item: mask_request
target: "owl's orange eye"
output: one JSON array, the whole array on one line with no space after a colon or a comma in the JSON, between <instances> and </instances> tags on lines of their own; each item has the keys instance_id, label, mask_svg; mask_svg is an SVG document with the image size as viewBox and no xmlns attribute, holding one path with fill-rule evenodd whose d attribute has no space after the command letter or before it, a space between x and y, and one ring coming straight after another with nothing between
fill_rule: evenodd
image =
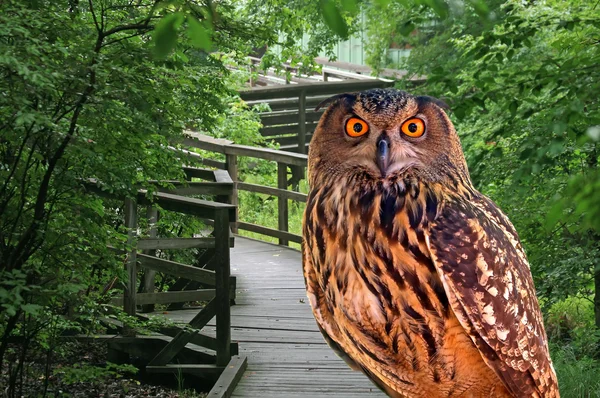
<instances>
[{"instance_id":1,"label":"owl's orange eye","mask_svg":"<svg viewBox=\"0 0 600 398\"><path fill-rule=\"evenodd\" d=\"M369 131L369 127L366 122L356 117L351 117L346 123L345 129L347 134L352 137L359 137L365 134Z\"/></svg>"},{"instance_id":2,"label":"owl's orange eye","mask_svg":"<svg viewBox=\"0 0 600 398\"><path fill-rule=\"evenodd\" d=\"M422 119L416 118L411 118L403 123L401 127L402 132L409 137L416 138L420 137L424 134L425 130L425 125Z\"/></svg>"}]
</instances>

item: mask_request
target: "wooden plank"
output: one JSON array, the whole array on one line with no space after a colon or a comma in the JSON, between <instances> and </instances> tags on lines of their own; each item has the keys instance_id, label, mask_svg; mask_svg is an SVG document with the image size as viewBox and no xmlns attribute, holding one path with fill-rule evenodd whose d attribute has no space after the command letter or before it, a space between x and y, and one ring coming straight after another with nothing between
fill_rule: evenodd
<instances>
[{"instance_id":1,"label":"wooden plank","mask_svg":"<svg viewBox=\"0 0 600 398\"><path fill-rule=\"evenodd\" d=\"M235 206L228 204L193 198L189 198L171 194L159 192L154 193L151 198L147 198L148 192L145 190L140 190L137 197L139 203L145 205L151 205L155 203L164 209L177 212L184 213L197 216L201 218L212 219L216 209L229 209L231 216L235 216Z\"/></svg>"},{"instance_id":2,"label":"wooden plank","mask_svg":"<svg viewBox=\"0 0 600 398\"><path fill-rule=\"evenodd\" d=\"M281 231L288 232L288 221L289 217L288 204L288 199L283 197L278 197L278 229ZM287 190L287 165L282 163L277 163L277 174L278 188L282 190ZM279 237L279 244L287 246L289 243L289 241L283 237Z\"/></svg>"},{"instance_id":3,"label":"wooden plank","mask_svg":"<svg viewBox=\"0 0 600 398\"><path fill-rule=\"evenodd\" d=\"M203 238L142 238L137 240L137 248L140 250L154 250L161 249L165 250L172 249L180 249L199 248L203 249L214 248L215 243L213 237L205 237Z\"/></svg>"},{"instance_id":4,"label":"wooden plank","mask_svg":"<svg viewBox=\"0 0 600 398\"><path fill-rule=\"evenodd\" d=\"M137 305L159 304L180 303L198 301L208 301L215 297L215 289L201 289L199 290L192 290L159 292L145 293L137 293L136 298ZM111 299L111 304L116 305L121 305L123 301L123 297L115 297Z\"/></svg>"},{"instance_id":5,"label":"wooden plank","mask_svg":"<svg viewBox=\"0 0 600 398\"><path fill-rule=\"evenodd\" d=\"M190 341L190 343L212 350L217 351L217 339L214 337L206 335L202 333L197 333ZM169 326L158 329L158 332L167 336L175 337L182 329L182 327L176 326ZM231 349L232 355L237 355L239 350L238 343L233 341L231 344Z\"/></svg>"},{"instance_id":6,"label":"wooden plank","mask_svg":"<svg viewBox=\"0 0 600 398\"><path fill-rule=\"evenodd\" d=\"M359 91L375 88L392 87L394 82L378 80L366 80L364 81L353 81L331 82L292 85L288 86L278 86L263 88L255 88L250 90L240 91L240 97L244 100L263 100L269 98L287 98L297 96L305 89L307 95L317 95L334 94Z\"/></svg>"},{"instance_id":7,"label":"wooden plank","mask_svg":"<svg viewBox=\"0 0 600 398\"><path fill-rule=\"evenodd\" d=\"M183 170L188 178L189 179L194 178L198 178L209 181L216 181L214 177L214 171L210 169L199 168L188 166L183 166Z\"/></svg>"},{"instance_id":8,"label":"wooden plank","mask_svg":"<svg viewBox=\"0 0 600 398\"><path fill-rule=\"evenodd\" d=\"M326 67L322 67L322 72L323 76L327 76L327 77L331 76L343 78L356 79L360 80L377 79L377 77L362 74L362 75L354 72L350 72Z\"/></svg>"},{"instance_id":9,"label":"wooden plank","mask_svg":"<svg viewBox=\"0 0 600 398\"><path fill-rule=\"evenodd\" d=\"M270 195L272 196L281 197L292 200L305 203L307 200L307 194L286 190L262 185L239 182L238 185L238 189L247 191L252 192Z\"/></svg>"},{"instance_id":10,"label":"wooden plank","mask_svg":"<svg viewBox=\"0 0 600 398\"><path fill-rule=\"evenodd\" d=\"M235 388L242 377L243 374L247 367L247 358L244 356L233 356L227 366L223 371L213 387L207 395L208 398L230 398L232 395Z\"/></svg>"},{"instance_id":11,"label":"wooden plank","mask_svg":"<svg viewBox=\"0 0 600 398\"><path fill-rule=\"evenodd\" d=\"M136 311L137 272L137 255L135 245L135 240L137 233L137 204L135 200L126 197L124 206L125 222L125 226L128 231L127 245L132 248L127 252L126 267L126 271L128 278L125 285L124 296L124 311L129 315L135 315ZM136 333L130 330L128 333Z\"/></svg>"},{"instance_id":12,"label":"wooden plank","mask_svg":"<svg viewBox=\"0 0 600 398\"><path fill-rule=\"evenodd\" d=\"M199 333L199 329L205 326L208 321L214 316L216 307L216 298L214 298L190 321L190 325L193 329L192 330L188 329L182 330L149 362L149 365L165 365L170 361L192 340L195 335Z\"/></svg>"},{"instance_id":13,"label":"wooden plank","mask_svg":"<svg viewBox=\"0 0 600 398\"><path fill-rule=\"evenodd\" d=\"M274 229L254 224L245 222L238 222L238 229L240 229L265 235L281 239L285 239L292 242L301 243L303 238L299 235L298 235L287 232Z\"/></svg>"},{"instance_id":14,"label":"wooden plank","mask_svg":"<svg viewBox=\"0 0 600 398\"><path fill-rule=\"evenodd\" d=\"M324 111L322 112L314 112L306 113L306 91L301 91L299 96L298 117L298 133L297 142L299 150L298 153L306 153L305 143L307 142L306 133L306 121L311 121L314 119L310 119L315 115L319 115L318 121L321 117Z\"/></svg>"},{"instance_id":15,"label":"wooden plank","mask_svg":"<svg viewBox=\"0 0 600 398\"><path fill-rule=\"evenodd\" d=\"M290 145L294 144L298 147L300 139L299 135L290 135L292 136L279 137L275 137L271 139L281 145ZM306 143L310 142L312 138L312 134L306 134L306 129L305 131L304 141L304 145L306 148Z\"/></svg>"},{"instance_id":16,"label":"wooden plank","mask_svg":"<svg viewBox=\"0 0 600 398\"><path fill-rule=\"evenodd\" d=\"M233 189L233 185L231 181L227 182L189 182L185 183L177 182L173 182L174 188L158 187L159 192L162 192L171 194L184 196L191 195L230 195Z\"/></svg>"},{"instance_id":17,"label":"wooden plank","mask_svg":"<svg viewBox=\"0 0 600 398\"><path fill-rule=\"evenodd\" d=\"M233 182L232 191L227 198L227 202L235 206L236 206L235 214L233 218L230 218L232 232L237 233L238 207L238 173L237 156L232 154L227 154L226 156L227 174Z\"/></svg>"},{"instance_id":18,"label":"wooden plank","mask_svg":"<svg viewBox=\"0 0 600 398\"><path fill-rule=\"evenodd\" d=\"M189 157L188 161L192 159L196 162L200 163L205 166L218 168L223 169L224 167L224 163L213 159L205 158L200 154L198 153L179 148L171 147L173 146L168 146L167 148L174 151L178 152L183 155Z\"/></svg>"},{"instance_id":19,"label":"wooden plank","mask_svg":"<svg viewBox=\"0 0 600 398\"><path fill-rule=\"evenodd\" d=\"M260 132L262 136L267 138L276 136L293 134L297 134L298 124L287 124L289 125L267 126L260 128Z\"/></svg>"},{"instance_id":20,"label":"wooden plank","mask_svg":"<svg viewBox=\"0 0 600 398\"><path fill-rule=\"evenodd\" d=\"M286 112L281 112L263 113L260 115L262 123L264 127L271 126L290 124L294 124L298 125L300 122L300 117L301 113L297 109L296 111ZM317 112L311 111L306 112L306 108L304 103L304 108L305 112L303 113L305 116L304 123L309 122L317 122L321 117L324 112L323 109Z\"/></svg>"},{"instance_id":21,"label":"wooden plank","mask_svg":"<svg viewBox=\"0 0 600 398\"><path fill-rule=\"evenodd\" d=\"M217 182L228 183L233 183L235 180L231 174L228 170L213 170L214 177Z\"/></svg>"},{"instance_id":22,"label":"wooden plank","mask_svg":"<svg viewBox=\"0 0 600 398\"><path fill-rule=\"evenodd\" d=\"M196 329L202 329L215 315L217 305L216 304L217 299L215 297L189 322L189 326Z\"/></svg>"},{"instance_id":23,"label":"wooden plank","mask_svg":"<svg viewBox=\"0 0 600 398\"><path fill-rule=\"evenodd\" d=\"M287 145L282 145L278 148L282 151L285 151L291 153L296 153L298 152L298 148L297 144L291 144ZM309 148L309 143L307 143L306 146L307 152Z\"/></svg>"},{"instance_id":24,"label":"wooden plank","mask_svg":"<svg viewBox=\"0 0 600 398\"><path fill-rule=\"evenodd\" d=\"M230 311L230 251L228 243L229 235L229 216L227 211L222 210L215 213L215 226L214 232L215 240L215 258L217 262L215 266L215 281L216 293L215 304L217 327L216 333L217 343L217 365L225 365L230 362L231 356L230 346L231 342L231 333L230 326L231 322Z\"/></svg>"},{"instance_id":25,"label":"wooden plank","mask_svg":"<svg viewBox=\"0 0 600 398\"><path fill-rule=\"evenodd\" d=\"M268 126L260 128L260 132L262 136L268 139L272 137L284 135L291 135L289 134L297 135L298 127L298 123L293 124L274 126ZM318 124L318 120L314 122L308 122L305 124L307 132L314 132Z\"/></svg>"},{"instance_id":26,"label":"wooden plank","mask_svg":"<svg viewBox=\"0 0 600 398\"><path fill-rule=\"evenodd\" d=\"M207 270L188 265L175 262L147 255L139 254L138 257L143 268L151 269L159 272L163 272L171 275L197 281L211 286L215 286L215 275L214 271Z\"/></svg>"},{"instance_id":27,"label":"wooden plank","mask_svg":"<svg viewBox=\"0 0 600 398\"><path fill-rule=\"evenodd\" d=\"M291 98L284 98L272 99L253 101L247 101L247 105L251 106L255 104L267 103L271 109L271 111L292 110L298 110L298 96ZM307 96L306 103L307 109L314 109L319 103L328 98L332 95L321 95L319 96Z\"/></svg>"},{"instance_id":28,"label":"wooden plank","mask_svg":"<svg viewBox=\"0 0 600 398\"><path fill-rule=\"evenodd\" d=\"M156 225L158 222L159 213L155 207L147 207L146 217L150 227L148 236L154 240L157 236L157 229ZM154 293L155 289L155 271L151 270L145 270L143 274L143 286L142 293ZM154 311L154 305L138 302L138 305L142 305L142 312L150 312ZM137 244L138 249L141 249L143 254L154 256L156 255L156 250L151 248L144 250L139 247L139 240Z\"/></svg>"},{"instance_id":29,"label":"wooden plank","mask_svg":"<svg viewBox=\"0 0 600 398\"><path fill-rule=\"evenodd\" d=\"M238 156L245 156L279 162L291 165L306 167L307 165L307 155L287 153L272 149L247 146L242 145L232 144L225 149L228 154L234 154Z\"/></svg>"},{"instance_id":30,"label":"wooden plank","mask_svg":"<svg viewBox=\"0 0 600 398\"><path fill-rule=\"evenodd\" d=\"M196 142L201 142L204 149L214 152L221 153L225 153L224 148L228 145L234 142L229 140L223 139L219 139L212 137L193 131L189 130L185 130L184 133L185 139L184 137L183 144L185 145L192 146L196 146Z\"/></svg>"}]
</instances>

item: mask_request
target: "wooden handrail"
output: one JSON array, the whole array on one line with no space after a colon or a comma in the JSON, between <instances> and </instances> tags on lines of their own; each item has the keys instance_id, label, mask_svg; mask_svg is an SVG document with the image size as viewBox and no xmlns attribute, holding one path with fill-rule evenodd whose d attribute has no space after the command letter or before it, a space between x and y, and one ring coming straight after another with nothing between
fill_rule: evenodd
<instances>
[{"instance_id":1,"label":"wooden handrail","mask_svg":"<svg viewBox=\"0 0 600 398\"><path fill-rule=\"evenodd\" d=\"M226 155L226 167L229 175L233 181L233 192L229 199L229 203L237 204L238 190L267 194L278 198L278 230L237 220L233 224L232 229L235 233L238 228L278 238L280 244L287 245L291 242L301 243L301 236L288 232L288 200L307 202L307 195L299 192L288 190L289 185L298 185L298 181L294 181L290 184L288 180L288 167L292 169L293 175L295 169L300 171L300 176L304 175L304 170L307 166L307 155L281 151L273 149L234 144L227 140L221 140L206 136L196 132L185 131L186 138L184 142L188 145L200 149ZM276 162L278 172L277 187L266 186L238 181L237 160L238 155Z\"/></svg>"},{"instance_id":2,"label":"wooden handrail","mask_svg":"<svg viewBox=\"0 0 600 398\"><path fill-rule=\"evenodd\" d=\"M273 149L234 144L230 141L217 139L191 131L184 131L186 137L183 143L189 146L213 152L229 155L244 156L273 161L290 165L303 167L307 167L307 155L280 151Z\"/></svg>"},{"instance_id":3,"label":"wooden handrail","mask_svg":"<svg viewBox=\"0 0 600 398\"><path fill-rule=\"evenodd\" d=\"M304 83L293 85L289 85L275 86L263 88L254 88L250 90L245 90L240 92L240 97L244 100L253 100L264 99L265 97L272 98L284 98L297 97L303 92L307 95L313 95L336 94L342 92L352 92L379 87L389 87L393 85L393 81L373 80L355 80L335 82L309 83Z\"/></svg>"},{"instance_id":4,"label":"wooden handrail","mask_svg":"<svg viewBox=\"0 0 600 398\"><path fill-rule=\"evenodd\" d=\"M211 300L189 324L194 330L180 330L173 339L156 354L149 364L160 367L166 366L188 342L192 342L200 329L211 319L216 316L217 336L211 344L216 353L215 362L208 370L221 370L229 361L232 355L230 309L231 300L235 297L235 281L230 274L230 247L234 242L229 230L231 222L236 220L236 205L182 196L181 193L210 195L226 199L232 196L235 184L226 170L213 170L185 167L184 171L189 178L201 177L209 182L148 181L152 184L176 186L173 190L181 194L161 192L151 192L139 188L134 196L125 198L117 194L104 191L102 182L92 179L82 181L85 188L102 196L124 201L125 226L128 230L127 246L125 250L113 250L127 255L125 263L127 277L123 296L115 300L130 315L135 316L139 305L145 310L157 303L175 303L193 300ZM162 238L158 236L156 226L160 209L181 213L205 219L206 223L214 226L213 237L197 238ZM163 292L154 292L155 272L163 272L180 278L177 282L189 280L215 289L197 289ZM206 249L199 252L194 266L167 260L156 256L156 250L176 250L190 248ZM137 239L138 229L138 206L147 206L146 214L148 229L148 237ZM139 268L143 269L143 291L137 294ZM136 331L130 328L124 332L134 336Z\"/></svg>"}]
</instances>

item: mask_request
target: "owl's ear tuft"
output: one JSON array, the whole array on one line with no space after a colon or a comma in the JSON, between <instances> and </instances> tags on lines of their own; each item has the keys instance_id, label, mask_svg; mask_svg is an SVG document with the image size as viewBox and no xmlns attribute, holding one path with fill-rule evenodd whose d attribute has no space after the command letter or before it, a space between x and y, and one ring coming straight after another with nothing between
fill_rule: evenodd
<instances>
[{"instance_id":1,"label":"owl's ear tuft","mask_svg":"<svg viewBox=\"0 0 600 398\"><path fill-rule=\"evenodd\" d=\"M321 109L322 107L327 106L333 103L343 99L349 101L353 101L352 102L356 100L356 94L352 93L344 93L342 94L337 94L322 101L316 106L314 110L315 112Z\"/></svg>"},{"instance_id":2,"label":"owl's ear tuft","mask_svg":"<svg viewBox=\"0 0 600 398\"><path fill-rule=\"evenodd\" d=\"M450 110L450 108L448 104L442 100L429 96L417 96L416 99L419 105L420 106L421 106L428 103L432 103L444 110Z\"/></svg>"}]
</instances>

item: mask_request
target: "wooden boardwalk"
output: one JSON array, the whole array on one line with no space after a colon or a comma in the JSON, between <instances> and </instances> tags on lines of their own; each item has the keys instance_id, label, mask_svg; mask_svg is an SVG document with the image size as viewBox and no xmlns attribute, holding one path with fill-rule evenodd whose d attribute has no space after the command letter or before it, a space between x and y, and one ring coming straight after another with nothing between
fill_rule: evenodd
<instances>
[{"instance_id":1,"label":"wooden boardwalk","mask_svg":"<svg viewBox=\"0 0 600 398\"><path fill-rule=\"evenodd\" d=\"M301 267L301 256L297 250L236 236L235 245L231 252L231 273L237 277L237 292L236 305L231 308L232 340L238 341L240 354L248 357L248 366L232 397L292 398L345 397L349 398L368 397L386 397L362 373L353 371L328 347L317 327L306 298ZM196 314L197 310L172 311L168 316L176 321L188 321ZM207 327L210 332L214 332L214 322Z\"/></svg>"}]
</instances>

